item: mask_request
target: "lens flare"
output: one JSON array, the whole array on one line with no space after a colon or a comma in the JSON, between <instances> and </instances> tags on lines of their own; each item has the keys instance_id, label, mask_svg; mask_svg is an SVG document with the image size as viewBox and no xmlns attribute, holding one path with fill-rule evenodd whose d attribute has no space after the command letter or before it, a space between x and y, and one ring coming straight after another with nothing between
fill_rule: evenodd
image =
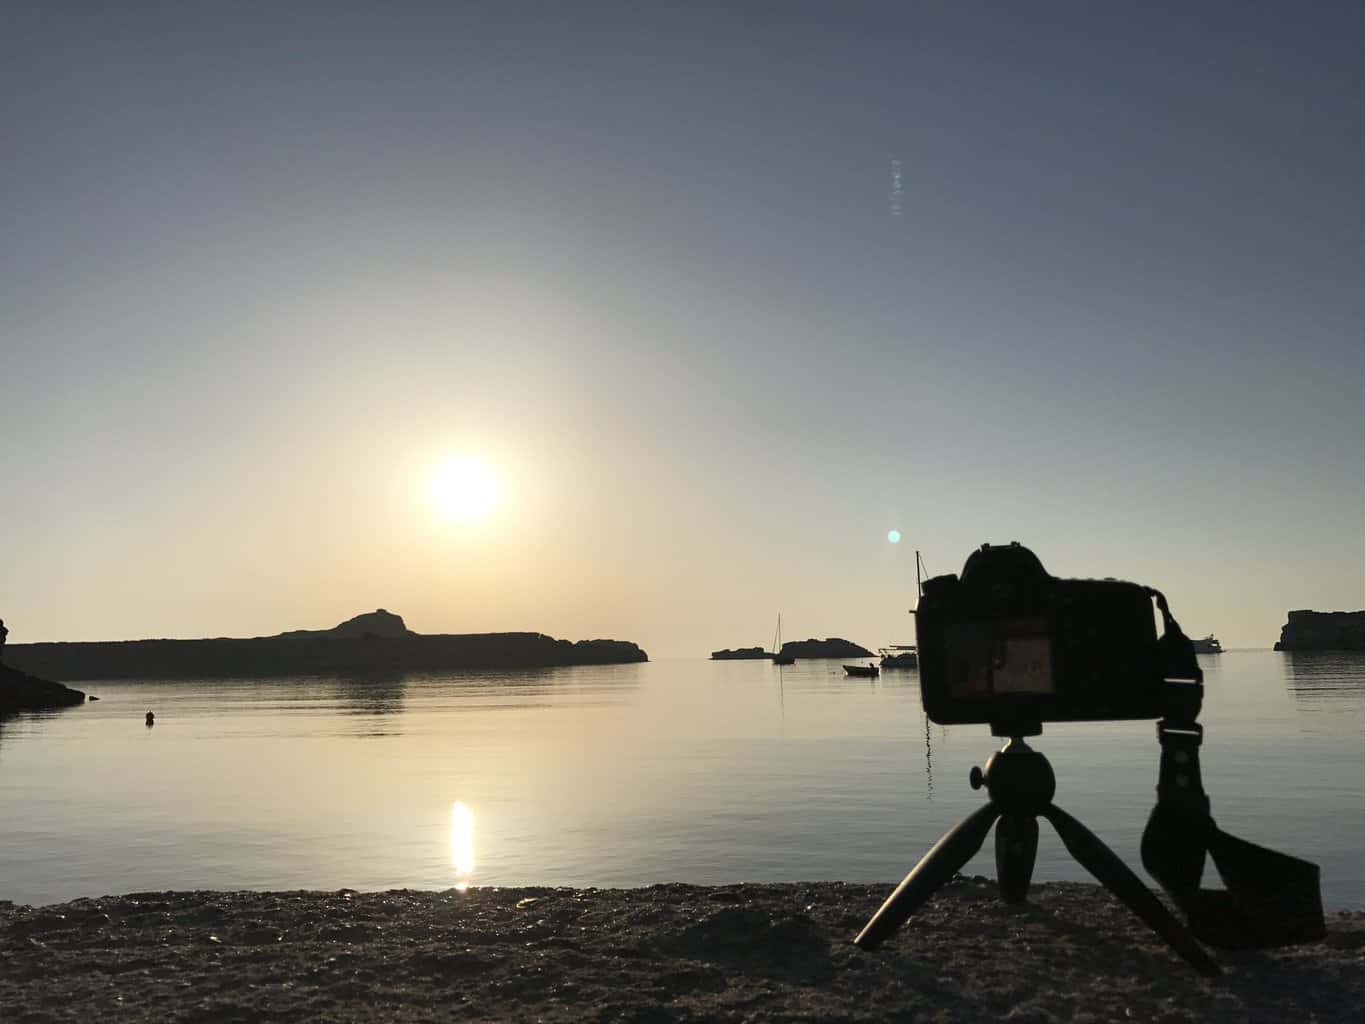
<instances>
[{"instance_id":1,"label":"lens flare","mask_svg":"<svg viewBox=\"0 0 1365 1024\"><path fill-rule=\"evenodd\" d=\"M891 529L887 535L887 540L893 544L899 543L901 539L901 532L895 529Z\"/></svg>"}]
</instances>

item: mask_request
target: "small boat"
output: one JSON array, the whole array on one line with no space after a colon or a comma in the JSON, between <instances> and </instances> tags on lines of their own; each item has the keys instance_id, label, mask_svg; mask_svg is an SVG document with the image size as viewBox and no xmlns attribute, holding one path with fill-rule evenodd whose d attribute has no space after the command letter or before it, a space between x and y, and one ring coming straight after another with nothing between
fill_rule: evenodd
<instances>
[{"instance_id":1,"label":"small boat","mask_svg":"<svg viewBox=\"0 0 1365 1024\"><path fill-rule=\"evenodd\" d=\"M890 669L901 669L916 668L918 664L917 646L908 644L893 644L878 650L881 658L880 667Z\"/></svg>"},{"instance_id":2,"label":"small boat","mask_svg":"<svg viewBox=\"0 0 1365 1024\"><path fill-rule=\"evenodd\" d=\"M1219 654L1223 652L1220 641L1213 635L1211 634L1201 639L1196 639L1192 641L1194 648L1195 654Z\"/></svg>"},{"instance_id":3,"label":"small boat","mask_svg":"<svg viewBox=\"0 0 1365 1024\"><path fill-rule=\"evenodd\" d=\"M875 664L870 663L867 665L850 665L846 664L843 666L847 674L852 677L857 677L874 678L879 676L880 668Z\"/></svg>"},{"instance_id":4,"label":"small boat","mask_svg":"<svg viewBox=\"0 0 1365 1024\"><path fill-rule=\"evenodd\" d=\"M773 646L770 656L772 663L776 665L793 665L796 659L793 655L782 653L781 628L781 617L779 613Z\"/></svg>"}]
</instances>

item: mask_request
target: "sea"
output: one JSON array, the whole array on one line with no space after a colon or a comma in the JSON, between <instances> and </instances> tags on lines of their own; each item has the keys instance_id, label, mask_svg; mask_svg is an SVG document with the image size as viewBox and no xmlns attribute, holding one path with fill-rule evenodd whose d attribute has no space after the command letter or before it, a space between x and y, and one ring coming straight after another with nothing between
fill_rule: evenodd
<instances>
[{"instance_id":1,"label":"sea","mask_svg":"<svg viewBox=\"0 0 1365 1024\"><path fill-rule=\"evenodd\" d=\"M665 882L898 881L939 837L986 799L968 785L969 772L1001 744L984 726L940 726L925 719L916 671L884 671L878 680L847 678L839 661L808 660L789 667L696 659L626 665L392 676L79 683L98 703L0 721L0 899L33 904L148 890L444 889L488 886L626 887ZM1365 909L1365 655L1233 651L1200 657L1205 674L1203 776L1218 824L1235 835L1318 863L1327 909ZM1056 803L1086 824L1141 875L1138 841L1154 800L1159 751L1152 722L1050 724L1030 744L1047 755L1057 775ZM1088 877L1043 822L1035 880L1083 880ZM990 839L965 872L994 875Z\"/></svg>"}]
</instances>

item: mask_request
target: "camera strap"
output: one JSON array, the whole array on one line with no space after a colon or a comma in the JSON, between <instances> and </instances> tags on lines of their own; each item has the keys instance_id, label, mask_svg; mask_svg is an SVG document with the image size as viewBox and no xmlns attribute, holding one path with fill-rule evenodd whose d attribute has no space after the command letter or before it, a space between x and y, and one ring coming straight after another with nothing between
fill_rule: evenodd
<instances>
[{"instance_id":1,"label":"camera strap","mask_svg":"<svg viewBox=\"0 0 1365 1024\"><path fill-rule=\"evenodd\" d=\"M1204 730L1196 721L1202 702L1203 676L1190 641L1172 617L1164 596L1153 591L1166 628L1159 642L1164 665L1166 715L1156 724L1161 753L1156 803L1143 834L1141 852L1143 863L1186 917L1195 937L1213 946L1230 949L1268 948L1318 940L1325 936L1318 867L1312 863L1247 842L1221 830L1210 815L1210 801L1203 788L1198 756ZM1207 857L1211 857L1226 889L1199 888Z\"/></svg>"}]
</instances>

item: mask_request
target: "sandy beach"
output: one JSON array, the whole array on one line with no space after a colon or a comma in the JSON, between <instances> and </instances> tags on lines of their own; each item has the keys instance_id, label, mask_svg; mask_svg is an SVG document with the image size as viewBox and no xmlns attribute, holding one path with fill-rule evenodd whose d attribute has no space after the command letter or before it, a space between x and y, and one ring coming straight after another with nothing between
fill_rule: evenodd
<instances>
[{"instance_id":1,"label":"sandy beach","mask_svg":"<svg viewBox=\"0 0 1365 1024\"><path fill-rule=\"evenodd\" d=\"M1059 883L1038 886L1022 908L1000 903L991 880L956 879L880 952L862 953L850 940L889 891L889 886L831 883L703 887L675 884L633 889L472 888L468 891L135 893L36 908L0 902L0 1019L15 1024L57 1021L459 1020L1182 1021L1358 1021L1365 995L1365 913L1333 914L1324 943L1268 952L1219 954L1224 976L1207 982L1152 938L1109 894L1093 886Z\"/></svg>"}]
</instances>

